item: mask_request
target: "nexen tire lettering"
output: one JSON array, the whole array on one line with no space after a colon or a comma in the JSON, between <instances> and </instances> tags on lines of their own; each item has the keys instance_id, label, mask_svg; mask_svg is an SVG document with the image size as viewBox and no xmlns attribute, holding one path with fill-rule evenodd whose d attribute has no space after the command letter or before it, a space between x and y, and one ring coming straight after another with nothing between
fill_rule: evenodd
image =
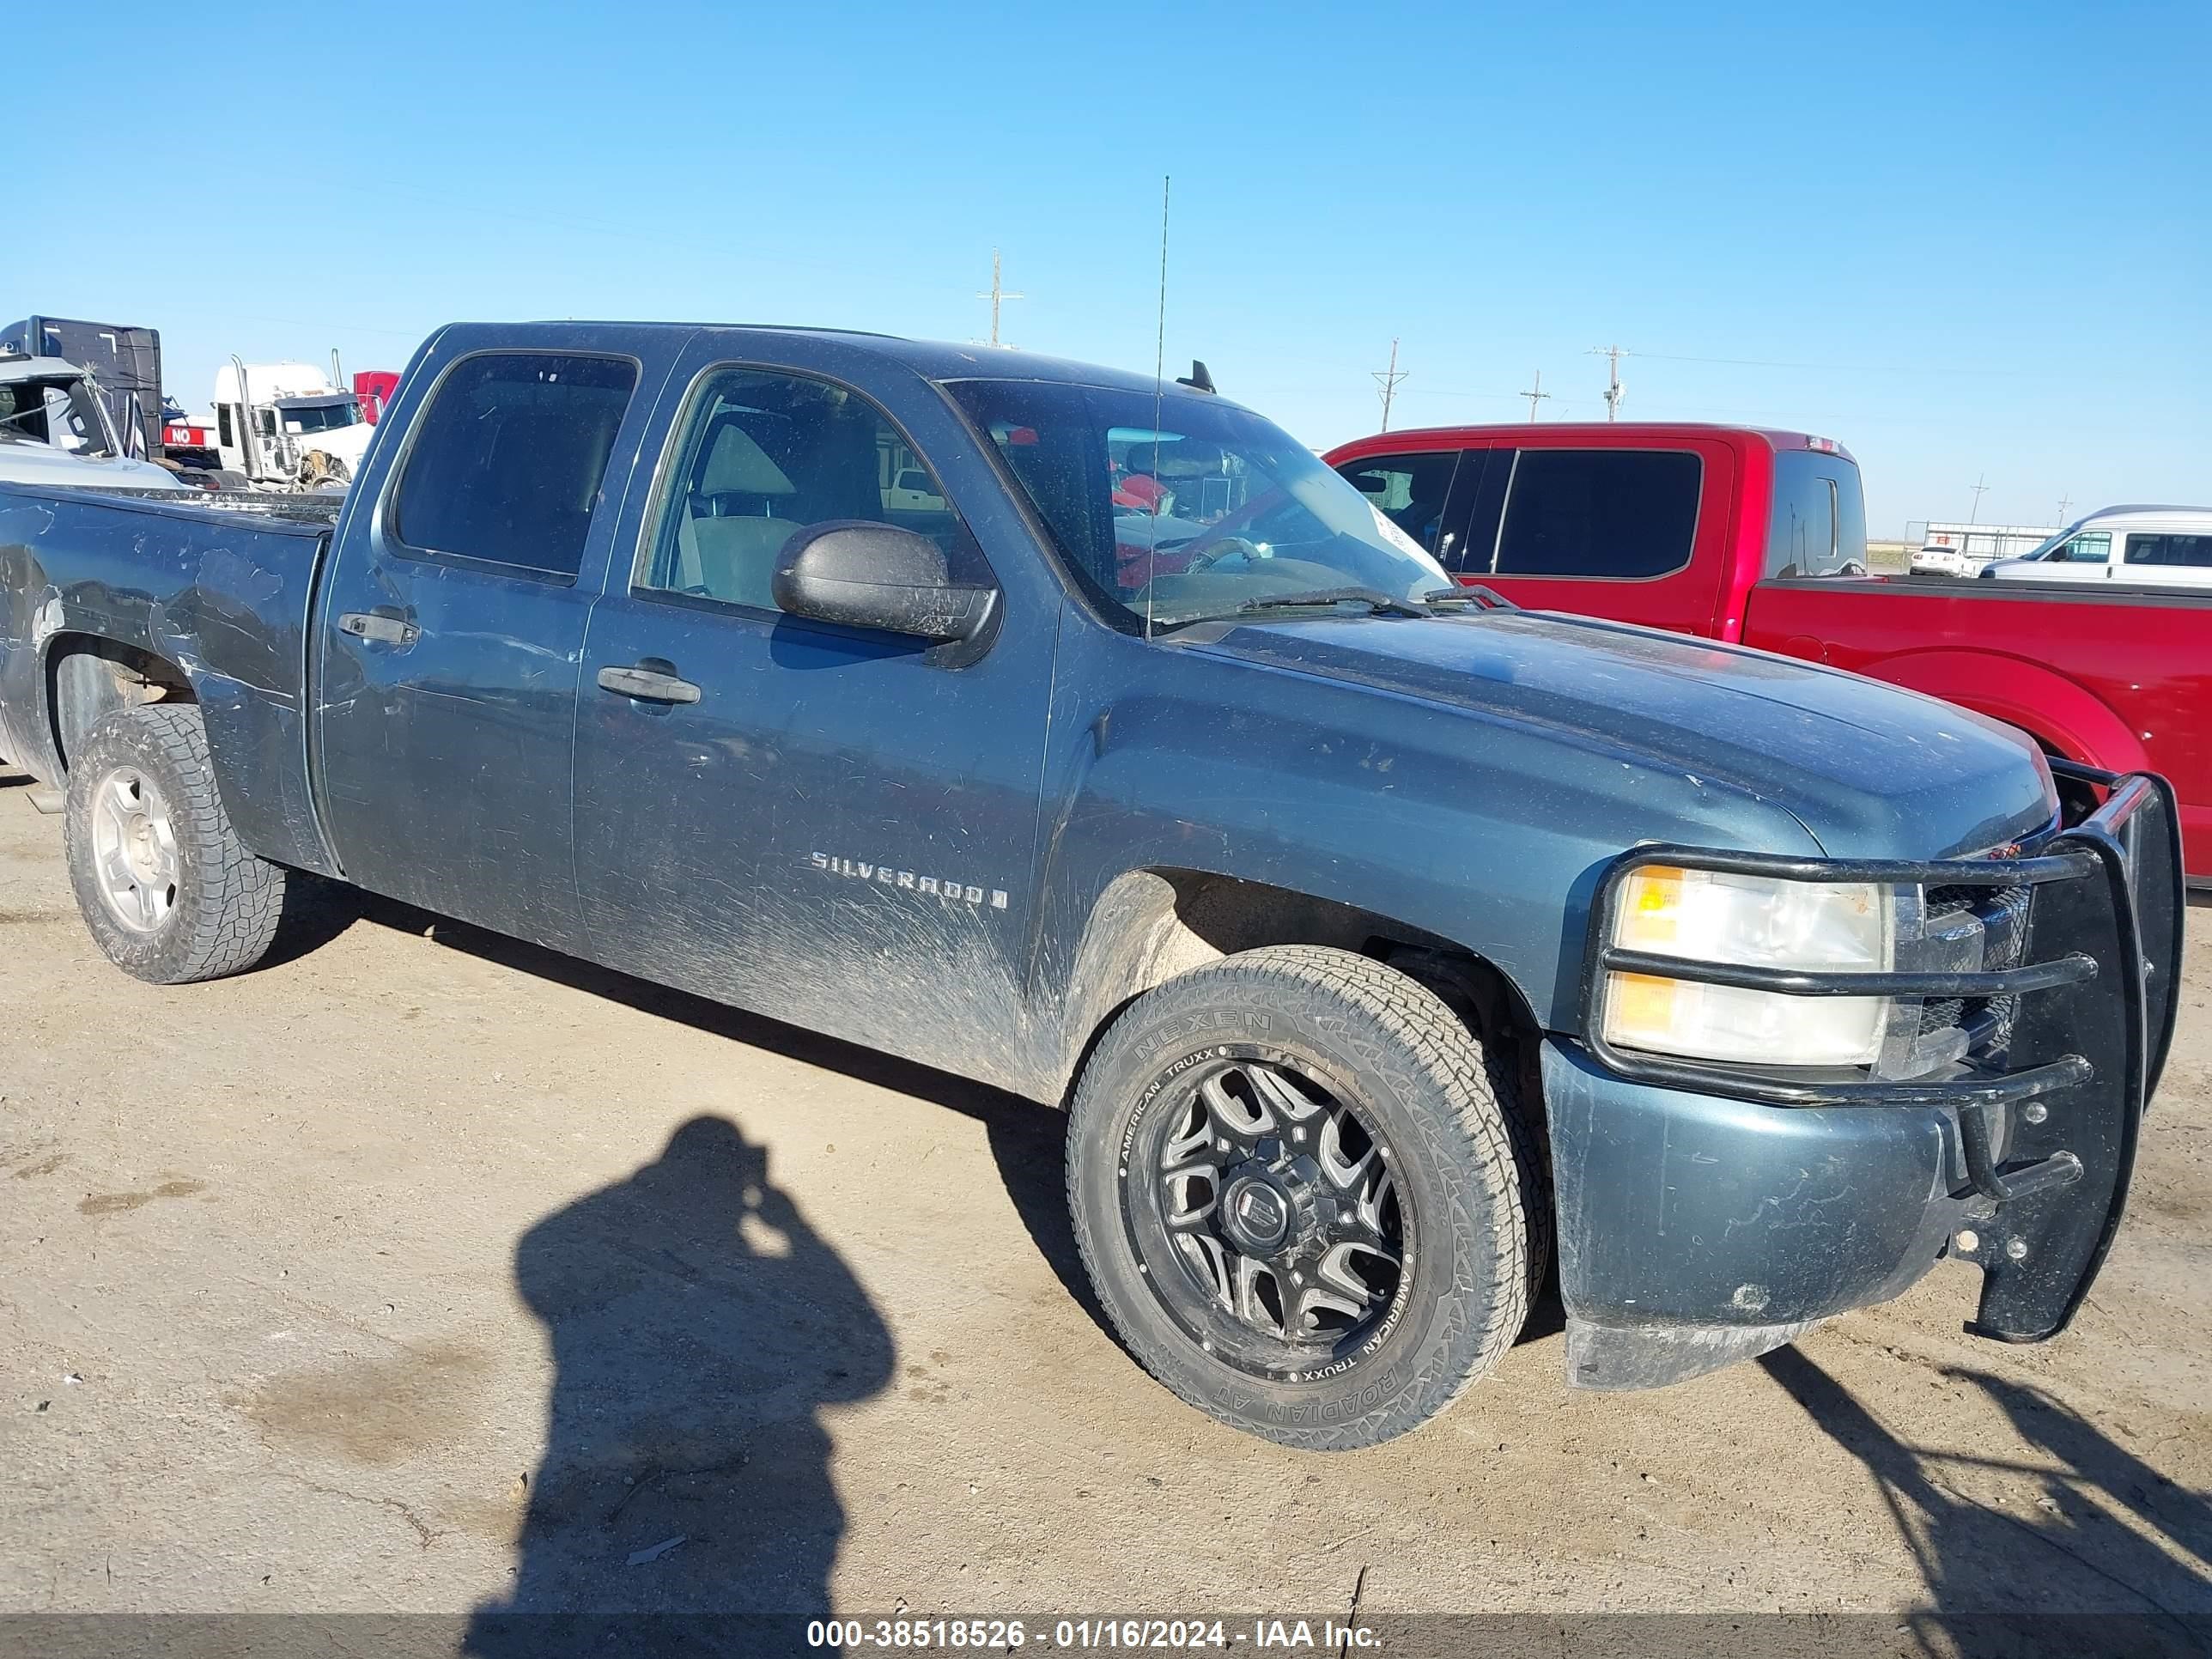
<instances>
[{"instance_id":1,"label":"nexen tire lettering","mask_svg":"<svg viewBox=\"0 0 2212 1659\"><path fill-rule=\"evenodd\" d=\"M1133 1054L1147 1058L1166 1047L1193 1039L1202 1041L1212 1034L1248 1032L1263 1036L1273 1031L1273 1016L1260 1012L1223 1010L1199 1012L1164 1023L1160 1030L1148 1034L1133 1046Z\"/></svg>"}]
</instances>

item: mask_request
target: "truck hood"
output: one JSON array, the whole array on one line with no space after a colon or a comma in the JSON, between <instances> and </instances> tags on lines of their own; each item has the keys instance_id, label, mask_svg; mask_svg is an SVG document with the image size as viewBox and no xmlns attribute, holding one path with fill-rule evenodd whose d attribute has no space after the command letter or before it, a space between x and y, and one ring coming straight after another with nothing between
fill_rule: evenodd
<instances>
[{"instance_id":1,"label":"truck hood","mask_svg":"<svg viewBox=\"0 0 2212 1659\"><path fill-rule=\"evenodd\" d=\"M1550 734L1559 741L1708 787L1730 787L1790 811L1832 857L1928 858L1984 850L2048 824L2057 801L2041 752L2021 732L1945 703L1848 673L1760 652L1617 624L1541 613L1500 611L1454 619L1331 619L1237 625L1187 641L1199 653L1349 684Z\"/></svg>"},{"instance_id":2,"label":"truck hood","mask_svg":"<svg viewBox=\"0 0 2212 1659\"><path fill-rule=\"evenodd\" d=\"M32 484L116 489L167 489L198 495L169 472L148 462L118 457L84 458L43 442L0 440L0 480Z\"/></svg>"}]
</instances>

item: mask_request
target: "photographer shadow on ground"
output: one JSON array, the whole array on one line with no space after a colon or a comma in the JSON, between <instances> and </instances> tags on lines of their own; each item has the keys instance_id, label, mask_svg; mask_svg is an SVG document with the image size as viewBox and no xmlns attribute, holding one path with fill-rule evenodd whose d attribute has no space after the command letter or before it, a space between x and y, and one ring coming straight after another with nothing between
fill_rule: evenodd
<instances>
[{"instance_id":1,"label":"photographer shadow on ground","mask_svg":"<svg viewBox=\"0 0 2212 1659\"><path fill-rule=\"evenodd\" d=\"M798 1620L823 1616L845 1515L833 1481L823 1407L854 1403L883 1389L893 1375L893 1340L851 1270L769 1179L767 1152L724 1118L702 1115L682 1125L654 1162L544 1218L522 1237L514 1257L519 1292L546 1328L555 1364L543 1461L531 1480L512 1598L479 1610L465 1650L484 1655L548 1651L561 1615L775 1613Z\"/></svg>"}]
</instances>

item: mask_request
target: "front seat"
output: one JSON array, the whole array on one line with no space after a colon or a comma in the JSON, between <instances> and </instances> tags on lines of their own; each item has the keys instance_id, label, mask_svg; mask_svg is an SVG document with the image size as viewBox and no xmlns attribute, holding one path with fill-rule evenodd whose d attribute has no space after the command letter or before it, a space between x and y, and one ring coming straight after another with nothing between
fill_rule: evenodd
<instances>
[{"instance_id":1,"label":"front seat","mask_svg":"<svg viewBox=\"0 0 2212 1659\"><path fill-rule=\"evenodd\" d=\"M804 525L789 512L796 486L742 427L732 421L724 423L713 434L679 525L678 585L729 602L768 610L775 609L771 590L777 557L786 542Z\"/></svg>"}]
</instances>

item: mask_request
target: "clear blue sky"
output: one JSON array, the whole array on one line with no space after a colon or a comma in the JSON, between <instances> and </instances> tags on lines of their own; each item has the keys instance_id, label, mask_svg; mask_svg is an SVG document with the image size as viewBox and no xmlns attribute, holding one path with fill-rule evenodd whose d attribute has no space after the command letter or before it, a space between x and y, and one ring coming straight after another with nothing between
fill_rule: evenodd
<instances>
[{"instance_id":1,"label":"clear blue sky","mask_svg":"<svg viewBox=\"0 0 2212 1659\"><path fill-rule=\"evenodd\" d=\"M1175 179L1166 352L1176 372L1200 356L1226 392L1322 446L1375 429L1374 371L1401 338L1400 425L1526 418L1519 392L1542 370L1547 418L1601 418L1600 343L1627 344L1628 416L1764 422L1840 437L1863 461L1875 533L1966 512L1984 472L1983 521L2051 522L2060 501L2211 500L2212 5L1781 5L1749 9L1154 4L1054 5L388 3L203 9L187 31L174 4L28 6L13 22L8 317L37 310L159 326L179 400L201 408L228 354L397 367L439 321L562 315L817 322L963 340L982 335L991 247L1004 248L1014 343L1140 369L1153 361L1161 174Z\"/></svg>"}]
</instances>

